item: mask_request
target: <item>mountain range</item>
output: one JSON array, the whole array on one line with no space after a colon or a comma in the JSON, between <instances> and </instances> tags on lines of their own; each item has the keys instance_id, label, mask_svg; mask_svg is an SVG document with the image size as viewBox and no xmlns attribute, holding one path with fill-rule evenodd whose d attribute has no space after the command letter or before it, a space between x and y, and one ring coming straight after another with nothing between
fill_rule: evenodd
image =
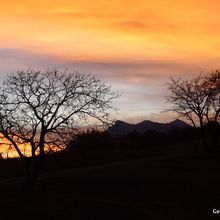
<instances>
[{"instance_id":1,"label":"mountain range","mask_svg":"<svg viewBox=\"0 0 220 220\"><path fill-rule=\"evenodd\" d=\"M190 125L181 120L177 119L169 123L162 123L154 122L149 120L145 120L139 123L135 124L130 124L126 122L118 120L110 127L109 126L108 132L113 135L125 135L133 132L144 133L149 131L166 132L175 129L181 129L189 127L191 127Z\"/></svg>"}]
</instances>

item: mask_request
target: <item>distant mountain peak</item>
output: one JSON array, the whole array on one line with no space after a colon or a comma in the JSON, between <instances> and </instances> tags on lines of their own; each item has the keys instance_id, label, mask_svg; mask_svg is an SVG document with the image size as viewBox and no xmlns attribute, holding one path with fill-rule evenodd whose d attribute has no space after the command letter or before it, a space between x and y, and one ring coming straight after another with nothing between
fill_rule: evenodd
<instances>
[{"instance_id":1,"label":"distant mountain peak","mask_svg":"<svg viewBox=\"0 0 220 220\"><path fill-rule=\"evenodd\" d=\"M119 120L117 120L116 119L115 124L129 124L129 123Z\"/></svg>"},{"instance_id":2,"label":"distant mountain peak","mask_svg":"<svg viewBox=\"0 0 220 220\"><path fill-rule=\"evenodd\" d=\"M135 125L139 124L143 124L152 123L157 123L150 120L144 120L140 122Z\"/></svg>"},{"instance_id":3,"label":"distant mountain peak","mask_svg":"<svg viewBox=\"0 0 220 220\"><path fill-rule=\"evenodd\" d=\"M191 126L187 123L179 119L177 119L175 120L170 122L169 124L176 127L182 128L186 127L190 127Z\"/></svg>"},{"instance_id":4,"label":"distant mountain peak","mask_svg":"<svg viewBox=\"0 0 220 220\"><path fill-rule=\"evenodd\" d=\"M175 128L181 129L184 128L191 127L190 125L183 121L179 119L177 119L168 123L164 123L154 122L149 120L145 120L140 122L136 124L130 124L126 122L119 120L116 121L114 125L109 128L108 131L110 134L121 135L125 135L133 132L144 133L149 131L152 130L159 132L166 132Z\"/></svg>"}]
</instances>

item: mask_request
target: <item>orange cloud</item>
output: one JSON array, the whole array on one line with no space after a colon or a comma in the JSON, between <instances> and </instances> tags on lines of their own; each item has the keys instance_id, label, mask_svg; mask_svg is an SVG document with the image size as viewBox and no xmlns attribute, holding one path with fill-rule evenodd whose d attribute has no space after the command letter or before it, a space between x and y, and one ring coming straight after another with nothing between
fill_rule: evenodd
<instances>
[{"instance_id":1,"label":"orange cloud","mask_svg":"<svg viewBox=\"0 0 220 220\"><path fill-rule=\"evenodd\" d=\"M121 105L125 112L130 112L130 114L158 109L165 103L153 103L154 96L148 96L150 88L143 95L144 86L149 84L154 86L154 91L164 84L164 81L172 75L178 75L189 76L204 70L219 68L220 30L220 16L219 12L220 0L186 0L182 1L170 0L135 0L113 0L109 1L97 0L14 0L1 2L0 25L0 67L4 71L32 66L33 67L67 67L79 70L94 72L109 80L125 92L124 96L125 104ZM134 101L139 100L139 104L127 104L131 100L130 96L133 91L133 87L137 88ZM148 108L143 107L146 103L142 100L146 97L149 101ZM157 95L164 95L164 90Z\"/></svg>"},{"instance_id":2,"label":"orange cloud","mask_svg":"<svg viewBox=\"0 0 220 220\"><path fill-rule=\"evenodd\" d=\"M145 0L129 1L103 1L97 0L89 1L85 0L81 1L73 1L63 0L53 1L49 0L41 1L34 1L23 0L17 1L5 2L1 4L1 28L0 32L1 36L0 47L20 47L47 54L56 54L62 57L75 58L78 56L84 59L99 59L112 57L121 58L136 56L144 58L149 57L181 57L185 58L199 56L208 56L219 53L215 46L219 46L219 27L220 17L218 10L220 5L219 1L212 0L208 2L199 0L189 1L160 0L152 1Z\"/></svg>"}]
</instances>

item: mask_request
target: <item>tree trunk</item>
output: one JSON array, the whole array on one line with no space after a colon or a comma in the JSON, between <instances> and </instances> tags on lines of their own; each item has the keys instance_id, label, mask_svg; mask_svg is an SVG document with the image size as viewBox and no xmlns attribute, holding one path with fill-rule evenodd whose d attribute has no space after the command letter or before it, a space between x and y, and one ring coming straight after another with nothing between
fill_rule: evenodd
<instances>
[{"instance_id":1,"label":"tree trunk","mask_svg":"<svg viewBox=\"0 0 220 220\"><path fill-rule=\"evenodd\" d=\"M202 144L206 149L206 150L210 151L210 149L206 139L206 134L205 130L202 116L199 116L200 128L200 133L199 133Z\"/></svg>"},{"instance_id":2,"label":"tree trunk","mask_svg":"<svg viewBox=\"0 0 220 220\"><path fill-rule=\"evenodd\" d=\"M219 146L218 139L218 134L219 124L217 122L213 122L212 125L211 123L209 128L210 130L209 132L211 133L212 147L213 152L219 151L218 150L218 146L219 148L218 144Z\"/></svg>"},{"instance_id":3,"label":"tree trunk","mask_svg":"<svg viewBox=\"0 0 220 220\"><path fill-rule=\"evenodd\" d=\"M36 156L34 157L25 158L25 173L26 171L25 181L22 190L23 193L30 193L32 191L35 184L38 176L39 176L39 172L40 162L39 160Z\"/></svg>"}]
</instances>

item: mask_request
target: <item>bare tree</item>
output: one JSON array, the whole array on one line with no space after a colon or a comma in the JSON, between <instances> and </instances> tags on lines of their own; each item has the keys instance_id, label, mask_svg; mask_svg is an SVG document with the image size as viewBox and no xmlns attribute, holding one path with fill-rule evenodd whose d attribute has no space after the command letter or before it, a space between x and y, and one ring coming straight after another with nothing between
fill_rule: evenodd
<instances>
[{"instance_id":1,"label":"bare tree","mask_svg":"<svg viewBox=\"0 0 220 220\"><path fill-rule=\"evenodd\" d=\"M168 89L170 93L167 97L167 100L172 106L170 110L178 113L180 117L183 117L188 120L192 123L194 127L200 127L202 142L203 140L203 144L207 146L205 135L205 131L204 126L209 123L210 124L217 125L219 124L220 106L220 71L217 70L212 72L204 74L200 74L200 75L190 80L176 79L171 78L171 82L169 85Z\"/></svg>"},{"instance_id":2,"label":"bare tree","mask_svg":"<svg viewBox=\"0 0 220 220\"><path fill-rule=\"evenodd\" d=\"M66 71L62 72L55 70L50 70L43 72L30 69L26 71L19 71L9 75L6 81L5 80L0 91L0 131L8 141L7 144L15 149L20 157L26 159L27 163L27 183L29 188L34 184L37 174L38 164L41 164L45 154L54 147L64 148L74 133L80 126L97 122L101 122L102 125L108 125L111 121L110 113L114 109L112 100L118 97L118 93L112 92L110 88L90 74ZM20 145L30 148L31 154L30 156L25 155L20 149Z\"/></svg>"},{"instance_id":3,"label":"bare tree","mask_svg":"<svg viewBox=\"0 0 220 220\"><path fill-rule=\"evenodd\" d=\"M171 83L169 84L168 91L169 89L171 95L167 96L167 101L172 104L172 106L171 110L177 113L182 117L184 117L192 123L194 127L197 127L198 125L202 127L204 126L204 118L207 112L207 92L205 88L203 86L203 79L202 75L199 75L199 76L190 80L175 79L171 78Z\"/></svg>"},{"instance_id":4,"label":"bare tree","mask_svg":"<svg viewBox=\"0 0 220 220\"><path fill-rule=\"evenodd\" d=\"M204 82L203 87L206 88L207 92L207 99L208 113L209 113L207 117L206 118L208 122L210 122L219 123L220 109L220 70L215 70L217 71L213 71L205 75L204 76Z\"/></svg>"}]
</instances>

